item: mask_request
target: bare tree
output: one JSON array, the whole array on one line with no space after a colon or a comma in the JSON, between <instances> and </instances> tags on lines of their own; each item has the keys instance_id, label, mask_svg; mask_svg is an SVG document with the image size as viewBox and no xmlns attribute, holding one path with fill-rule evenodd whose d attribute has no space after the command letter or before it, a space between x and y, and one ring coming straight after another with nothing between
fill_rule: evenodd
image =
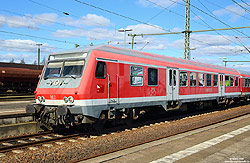
<instances>
[{"instance_id":1,"label":"bare tree","mask_svg":"<svg viewBox=\"0 0 250 163\"><path fill-rule=\"evenodd\" d=\"M14 59L13 57L10 61L10 63L14 63Z\"/></svg>"},{"instance_id":2,"label":"bare tree","mask_svg":"<svg viewBox=\"0 0 250 163\"><path fill-rule=\"evenodd\" d=\"M20 62L21 64L25 64L24 57Z\"/></svg>"}]
</instances>

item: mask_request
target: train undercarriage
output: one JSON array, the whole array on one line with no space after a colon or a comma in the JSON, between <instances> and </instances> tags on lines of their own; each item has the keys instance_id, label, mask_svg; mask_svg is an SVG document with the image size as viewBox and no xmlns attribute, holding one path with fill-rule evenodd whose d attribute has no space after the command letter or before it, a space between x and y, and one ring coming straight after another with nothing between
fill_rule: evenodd
<instances>
[{"instance_id":1,"label":"train undercarriage","mask_svg":"<svg viewBox=\"0 0 250 163\"><path fill-rule=\"evenodd\" d=\"M172 101L167 104L167 107L159 106L142 107L117 109L111 107L109 110L103 110L100 114L99 118L93 118L93 117L80 114L71 114L70 109L69 111L69 106L65 105L59 106L47 106L39 104L29 105L26 108L26 112L34 114L36 121L38 121L42 128L48 130L53 130L58 127L67 128L83 125L91 125L95 129L100 131L106 122L111 122L117 124L121 123L125 123L131 125L133 121L137 119L144 114L155 108L161 108L167 111L172 110L176 110L178 109L182 111L186 111L190 109L199 109L197 110L205 109L211 107L215 107L219 106L223 108L230 106L234 104L246 103L249 101L249 97L232 97L230 98L219 98L216 100L199 101L183 103L180 101Z\"/></svg>"}]
</instances>

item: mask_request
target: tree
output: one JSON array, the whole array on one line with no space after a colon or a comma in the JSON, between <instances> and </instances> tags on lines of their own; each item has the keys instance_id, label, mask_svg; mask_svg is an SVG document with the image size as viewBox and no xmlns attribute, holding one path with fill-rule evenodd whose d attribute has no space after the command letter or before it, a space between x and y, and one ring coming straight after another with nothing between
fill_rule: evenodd
<instances>
[{"instance_id":1,"label":"tree","mask_svg":"<svg viewBox=\"0 0 250 163\"><path fill-rule=\"evenodd\" d=\"M25 64L24 57L20 62L21 64Z\"/></svg>"},{"instance_id":2,"label":"tree","mask_svg":"<svg viewBox=\"0 0 250 163\"><path fill-rule=\"evenodd\" d=\"M33 63L33 65L37 65L37 62L36 59Z\"/></svg>"},{"instance_id":3,"label":"tree","mask_svg":"<svg viewBox=\"0 0 250 163\"><path fill-rule=\"evenodd\" d=\"M46 59L44 55L42 62L41 60L41 65L44 65L46 61Z\"/></svg>"},{"instance_id":4,"label":"tree","mask_svg":"<svg viewBox=\"0 0 250 163\"><path fill-rule=\"evenodd\" d=\"M14 63L14 59L13 57L10 61L10 63Z\"/></svg>"}]
</instances>

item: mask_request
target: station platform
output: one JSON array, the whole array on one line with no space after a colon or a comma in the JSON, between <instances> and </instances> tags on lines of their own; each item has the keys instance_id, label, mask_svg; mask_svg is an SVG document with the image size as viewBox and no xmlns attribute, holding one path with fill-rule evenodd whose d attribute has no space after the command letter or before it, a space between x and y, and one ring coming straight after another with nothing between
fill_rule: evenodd
<instances>
[{"instance_id":1,"label":"station platform","mask_svg":"<svg viewBox=\"0 0 250 163\"><path fill-rule=\"evenodd\" d=\"M5 102L7 101L1 102L0 103L0 115L12 114L16 114L25 113L25 108L27 104L30 104L35 102L35 100L29 100L27 101L13 101Z\"/></svg>"},{"instance_id":2,"label":"station platform","mask_svg":"<svg viewBox=\"0 0 250 163\"><path fill-rule=\"evenodd\" d=\"M143 162L159 163L170 162L186 163L188 162L211 163L250 163L250 114L244 116L233 119L205 127L180 134L163 139L120 151L112 153L91 159L82 162L88 163L101 162L109 163L126 162L132 163Z\"/></svg>"}]
</instances>

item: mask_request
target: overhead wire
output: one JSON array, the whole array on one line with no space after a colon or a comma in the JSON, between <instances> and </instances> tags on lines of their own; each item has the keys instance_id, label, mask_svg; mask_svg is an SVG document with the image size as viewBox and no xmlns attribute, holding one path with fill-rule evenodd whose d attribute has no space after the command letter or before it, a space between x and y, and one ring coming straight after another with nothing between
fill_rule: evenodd
<instances>
[{"instance_id":1,"label":"overhead wire","mask_svg":"<svg viewBox=\"0 0 250 163\"><path fill-rule=\"evenodd\" d=\"M204 11L198 7L194 6L196 5L191 4L189 5L196 9L205 14L214 19L218 21L226 26L231 27L229 28L233 28L233 27L229 25L215 16L212 15ZM239 33L243 34L243 35L248 37L248 35L247 35L241 31L237 30L238 29L233 29L233 31L237 31ZM186 1L184 0L183 0L184 2ZM174 0L169 0L172 1Z\"/></svg>"},{"instance_id":2,"label":"overhead wire","mask_svg":"<svg viewBox=\"0 0 250 163\"><path fill-rule=\"evenodd\" d=\"M55 21L51 21L46 19L42 19L37 17L33 17L29 15L26 15L11 11L6 10L4 9L0 9L0 11L2 11L13 14L22 16L38 20L43 21L50 22L48 23L53 23L58 25L65 26L78 29L82 29L88 31L94 32L95 33L99 33L99 34L102 32L96 32L98 31L91 30L77 26L70 25L66 24L63 24L59 22ZM94 40L94 38L89 37L89 38ZM80 36L78 35L77 35L75 36Z\"/></svg>"},{"instance_id":3,"label":"overhead wire","mask_svg":"<svg viewBox=\"0 0 250 163\"><path fill-rule=\"evenodd\" d=\"M218 31L215 31L216 33L224 38L229 41L237 45L241 45L238 43L237 43L234 41L228 38L223 35ZM209 12L209 13L214 15L200 0L197 1ZM211 29L215 29L213 28L207 23L202 19L198 17L198 18L206 24L207 24L207 26ZM192 13L196 15L197 14L192 11Z\"/></svg>"},{"instance_id":4,"label":"overhead wire","mask_svg":"<svg viewBox=\"0 0 250 163\"><path fill-rule=\"evenodd\" d=\"M74 1L87 6L103 11L117 16L133 21L143 24L156 28L166 31L171 32L169 29L165 29L161 27L147 23L143 21L127 16L121 14L113 11L102 8L88 3L78 0L72 0Z\"/></svg>"},{"instance_id":5,"label":"overhead wire","mask_svg":"<svg viewBox=\"0 0 250 163\"><path fill-rule=\"evenodd\" d=\"M103 26L105 26L105 25L98 22L93 21L88 19L85 19L81 17L75 16L77 15L70 14L67 12L54 8L44 4L38 2L33 0L26 0L28 1L36 4L40 6L42 6L46 8L48 8L54 11L56 11L60 13L65 15L69 15L73 17L79 18L93 23ZM116 30L115 27L114 29Z\"/></svg>"},{"instance_id":6,"label":"overhead wire","mask_svg":"<svg viewBox=\"0 0 250 163\"><path fill-rule=\"evenodd\" d=\"M232 0L234 3L249 13L250 13L250 10L249 10L234 0Z\"/></svg>"},{"instance_id":7,"label":"overhead wire","mask_svg":"<svg viewBox=\"0 0 250 163\"><path fill-rule=\"evenodd\" d=\"M47 38L39 36L37 36L26 34L19 33L13 32L8 31L0 30L1 33L5 33L9 34L22 36L35 38L47 40L52 41L63 43L75 44L73 45L77 44L76 43L68 41L64 41L60 40Z\"/></svg>"},{"instance_id":8,"label":"overhead wire","mask_svg":"<svg viewBox=\"0 0 250 163\"><path fill-rule=\"evenodd\" d=\"M193 38L190 37L190 41L191 40L197 41L210 46L215 46L213 45L208 43L201 40L200 40ZM149 0L145 0L159 7L164 8L166 8L156 3ZM217 46L218 48L231 51L234 52L236 52L232 50L234 49L230 49L219 46ZM186 5L179 3L176 1L171 0L169 1L175 2L184 6ZM204 23L208 25L208 26L205 27L209 27L209 26L206 22L202 22ZM190 11L193 13L194 13L192 10ZM237 42L236 44L238 45ZM168 10L167 8L166 10ZM182 17L184 17L183 15ZM232 42L231 40L230 42Z\"/></svg>"},{"instance_id":9,"label":"overhead wire","mask_svg":"<svg viewBox=\"0 0 250 163\"><path fill-rule=\"evenodd\" d=\"M245 16L233 11L234 10L231 10L227 8L220 6L218 4L211 2L207 0L205 0L206 2L215 6L222 9L231 13L239 16L246 19L250 20L250 18L246 17Z\"/></svg>"},{"instance_id":10,"label":"overhead wire","mask_svg":"<svg viewBox=\"0 0 250 163\"><path fill-rule=\"evenodd\" d=\"M246 3L245 1L241 0L243 3L250 7L250 4Z\"/></svg>"}]
</instances>

